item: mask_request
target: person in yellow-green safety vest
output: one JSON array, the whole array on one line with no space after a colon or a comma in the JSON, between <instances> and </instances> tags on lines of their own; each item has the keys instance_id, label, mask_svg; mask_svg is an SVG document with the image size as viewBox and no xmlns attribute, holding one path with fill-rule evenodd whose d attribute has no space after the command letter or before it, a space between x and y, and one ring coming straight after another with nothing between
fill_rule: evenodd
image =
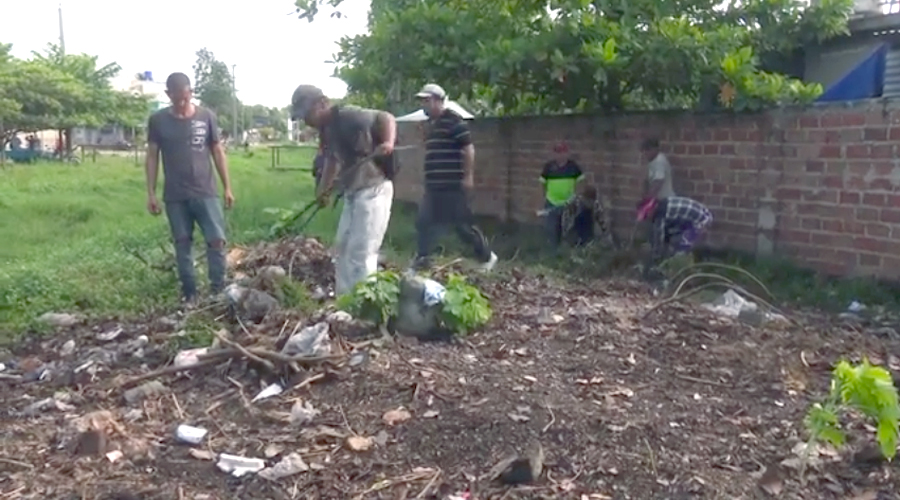
<instances>
[{"instance_id":1,"label":"person in yellow-green safety vest","mask_svg":"<svg viewBox=\"0 0 900 500\"><path fill-rule=\"evenodd\" d=\"M571 159L568 143L561 141L553 146L553 159L544 166L540 179L544 189L545 205L545 222L548 235L554 248L558 247L561 242L563 234L562 221L563 210L566 205L576 194L576 186L583 178L583 173L579 165Z\"/></svg>"}]
</instances>

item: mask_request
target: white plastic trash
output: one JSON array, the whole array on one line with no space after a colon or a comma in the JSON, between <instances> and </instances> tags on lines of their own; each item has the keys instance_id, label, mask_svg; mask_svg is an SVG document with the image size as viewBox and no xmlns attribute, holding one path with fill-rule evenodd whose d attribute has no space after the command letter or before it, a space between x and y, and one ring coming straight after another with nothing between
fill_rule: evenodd
<instances>
[{"instance_id":1,"label":"white plastic trash","mask_svg":"<svg viewBox=\"0 0 900 500\"><path fill-rule=\"evenodd\" d=\"M282 393L284 388L280 385L276 383L270 385L265 388L252 399L252 402L256 402L265 399L278 395Z\"/></svg>"},{"instance_id":2,"label":"white plastic trash","mask_svg":"<svg viewBox=\"0 0 900 500\"><path fill-rule=\"evenodd\" d=\"M196 348L181 351L176 355L173 364L177 367L191 366L199 363L200 357L208 353L209 348Z\"/></svg>"},{"instance_id":3,"label":"white plastic trash","mask_svg":"<svg viewBox=\"0 0 900 500\"><path fill-rule=\"evenodd\" d=\"M230 474L235 477L241 477L247 474L259 472L265 468L265 461L261 459L249 458L240 456L225 454L219 454L219 459L216 465L222 471Z\"/></svg>"},{"instance_id":4,"label":"white plastic trash","mask_svg":"<svg viewBox=\"0 0 900 500\"><path fill-rule=\"evenodd\" d=\"M208 432L206 429L182 424L177 427L176 434L177 439L182 442L194 445L199 444L204 438Z\"/></svg>"},{"instance_id":5,"label":"white plastic trash","mask_svg":"<svg viewBox=\"0 0 900 500\"><path fill-rule=\"evenodd\" d=\"M424 305L430 307L442 303L446 292L445 286L431 279L426 279L424 282L424 292L423 299Z\"/></svg>"}]
</instances>

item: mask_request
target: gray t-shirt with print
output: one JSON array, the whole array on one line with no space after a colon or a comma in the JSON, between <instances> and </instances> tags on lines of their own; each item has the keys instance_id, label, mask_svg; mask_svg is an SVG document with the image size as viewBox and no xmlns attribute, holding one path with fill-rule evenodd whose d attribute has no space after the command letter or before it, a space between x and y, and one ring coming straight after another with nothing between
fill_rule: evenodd
<instances>
[{"instance_id":1,"label":"gray t-shirt with print","mask_svg":"<svg viewBox=\"0 0 900 500\"><path fill-rule=\"evenodd\" d=\"M379 117L380 111L347 105L332 109L332 120L323 132L323 142L326 154L340 162L339 187L347 193L376 186L384 182L386 178L384 171L372 160L359 162L372 153L379 142L377 135L381 124Z\"/></svg>"},{"instance_id":2,"label":"gray t-shirt with print","mask_svg":"<svg viewBox=\"0 0 900 500\"><path fill-rule=\"evenodd\" d=\"M148 141L157 144L161 153L164 172L164 183L163 200L167 202L185 201L192 199L213 198L218 196L217 187L213 171L210 147L220 141L216 115L211 110L197 106L193 116L189 118L182 118L175 115L169 107L152 114L148 122Z\"/></svg>"}]
</instances>

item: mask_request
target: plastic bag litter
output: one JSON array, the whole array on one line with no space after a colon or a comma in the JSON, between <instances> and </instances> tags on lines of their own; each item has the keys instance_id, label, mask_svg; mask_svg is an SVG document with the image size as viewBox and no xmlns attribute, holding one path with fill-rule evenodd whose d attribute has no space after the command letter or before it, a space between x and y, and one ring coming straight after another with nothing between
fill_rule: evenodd
<instances>
[{"instance_id":1,"label":"plastic bag litter","mask_svg":"<svg viewBox=\"0 0 900 500\"><path fill-rule=\"evenodd\" d=\"M325 356L331 353L331 346L329 340L329 326L327 322L322 322L315 325L306 327L299 332L291 336L282 349L282 353L289 356L299 356L312 357Z\"/></svg>"},{"instance_id":2,"label":"plastic bag litter","mask_svg":"<svg viewBox=\"0 0 900 500\"><path fill-rule=\"evenodd\" d=\"M430 307L442 303L446 292L445 286L431 279L426 279L424 282L425 288L423 298L424 305Z\"/></svg>"}]
</instances>

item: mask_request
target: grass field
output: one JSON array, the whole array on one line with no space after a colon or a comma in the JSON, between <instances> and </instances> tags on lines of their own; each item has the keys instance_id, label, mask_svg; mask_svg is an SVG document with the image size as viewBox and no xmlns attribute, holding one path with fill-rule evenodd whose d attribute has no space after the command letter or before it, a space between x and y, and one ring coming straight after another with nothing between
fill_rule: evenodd
<instances>
[{"instance_id":1,"label":"grass field","mask_svg":"<svg viewBox=\"0 0 900 500\"><path fill-rule=\"evenodd\" d=\"M160 272L152 266L170 259L171 248L165 216L153 217L146 212L144 170L130 157L102 156L76 167L51 163L0 169L0 338L9 338L35 325L35 318L46 312L86 312L97 315L123 315L144 312L176 302L178 286L173 272ZM258 150L251 156L239 151L230 157L231 172L237 203L226 216L232 243L249 243L266 238L277 216L266 212L265 208L291 208L311 201L314 189L310 172L295 169L311 167L313 149L283 152L279 169L272 170L267 150ZM744 261L740 263L769 284L779 299L840 309L856 298L866 303L898 304L900 295L893 287L878 286L867 280L840 281L826 280L783 263ZM485 228L502 258L517 255L517 264L525 263L582 276L592 273L598 265L575 264L566 254L551 260L538 257L541 239L524 230L498 226ZM410 257L415 238L411 214L396 203L384 249L387 254L403 259ZM331 243L339 209L322 211L306 231ZM198 255L202 255L202 237L196 235ZM450 249L459 250L459 245L451 242Z\"/></svg>"},{"instance_id":2,"label":"grass field","mask_svg":"<svg viewBox=\"0 0 900 500\"><path fill-rule=\"evenodd\" d=\"M48 311L88 311L93 314L108 315L143 312L177 300L177 281L173 275L153 269L151 264L163 262L171 248L165 216L151 217L146 210L144 170L130 157L102 156L75 167L53 163L7 168L0 173L0 333L15 333L33 325L34 318ZM313 149L284 152L279 170L271 170L267 151L257 151L251 156L238 152L230 157L231 176L237 203L226 215L230 237L233 243L247 243L265 238L276 216L265 212L265 208L288 208L311 201L314 191L311 173L286 168L308 168L312 165ZM338 210L322 210L307 230L330 241L338 214ZM198 252L202 252L202 239L198 232L195 238Z\"/></svg>"}]
</instances>

